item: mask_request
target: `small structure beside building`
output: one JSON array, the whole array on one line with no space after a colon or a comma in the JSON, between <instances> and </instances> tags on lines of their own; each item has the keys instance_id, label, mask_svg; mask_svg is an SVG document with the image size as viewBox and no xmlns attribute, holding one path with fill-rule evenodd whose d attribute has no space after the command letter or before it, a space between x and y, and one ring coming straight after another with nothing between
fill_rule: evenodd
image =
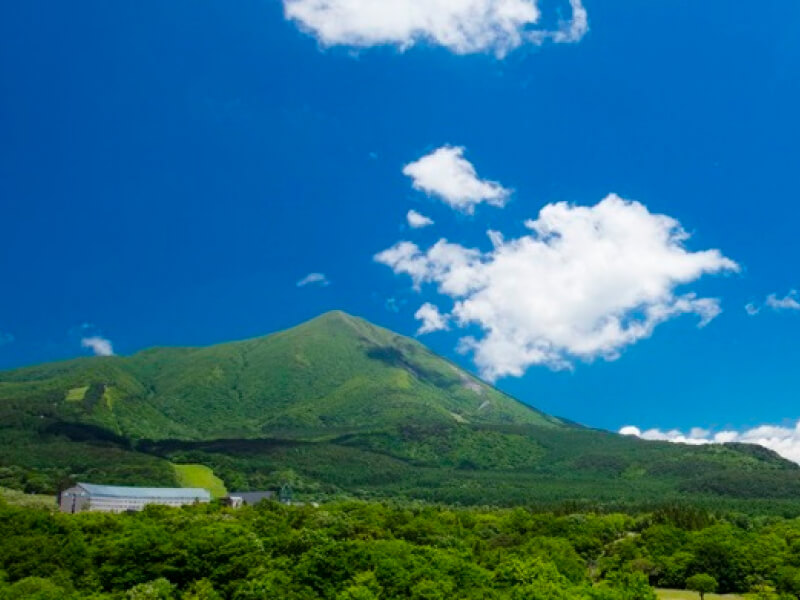
<instances>
[{"instance_id":1,"label":"small structure beside building","mask_svg":"<svg viewBox=\"0 0 800 600\"><path fill-rule=\"evenodd\" d=\"M293 500L293 493L292 489L288 484L284 484L277 492L272 490L240 492L230 492L224 501L227 505L236 508L247 505L255 505L264 500L275 500L283 504L289 505L296 504Z\"/></svg>"},{"instance_id":2,"label":"small structure beside building","mask_svg":"<svg viewBox=\"0 0 800 600\"><path fill-rule=\"evenodd\" d=\"M62 512L73 513L85 511L120 512L141 510L149 504L165 505L174 507L197 503L208 503L211 499L210 491L199 488L154 488L100 485L84 483L79 483L63 491L59 496L59 507Z\"/></svg>"},{"instance_id":3,"label":"small structure beside building","mask_svg":"<svg viewBox=\"0 0 800 600\"><path fill-rule=\"evenodd\" d=\"M230 507L237 508L247 505L255 505L264 500L270 500L275 498L275 493L272 491L252 491L248 492L230 492L225 500Z\"/></svg>"}]
</instances>

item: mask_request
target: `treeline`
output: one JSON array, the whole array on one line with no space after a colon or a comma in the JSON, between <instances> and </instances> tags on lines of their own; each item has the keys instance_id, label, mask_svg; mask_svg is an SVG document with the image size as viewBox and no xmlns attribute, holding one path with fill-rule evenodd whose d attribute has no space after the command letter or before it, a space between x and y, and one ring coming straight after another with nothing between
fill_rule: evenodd
<instances>
[{"instance_id":1,"label":"treeline","mask_svg":"<svg viewBox=\"0 0 800 600\"><path fill-rule=\"evenodd\" d=\"M0 486L30 493L54 494L77 481L98 481L124 485L177 486L174 472L169 462L162 458L129 450L107 433L96 428L83 427L71 430L67 425L47 426L45 431L21 430L15 429L2 419L6 416L0 410ZM96 435L91 439L79 440L78 430L86 437ZM67 430L73 437L66 437Z\"/></svg>"},{"instance_id":2,"label":"treeline","mask_svg":"<svg viewBox=\"0 0 800 600\"><path fill-rule=\"evenodd\" d=\"M705 590L727 593L755 592L758 598L800 598L800 519L785 519L767 516L753 517L741 514L730 514L722 518L714 518L696 509L678 509L671 511L663 511L637 518L637 525L629 535L608 546L599 563L604 571L630 570L646 574L650 583L656 587L693 589L692 582L700 575L709 576L713 581L713 589Z\"/></svg>"},{"instance_id":3,"label":"treeline","mask_svg":"<svg viewBox=\"0 0 800 600\"><path fill-rule=\"evenodd\" d=\"M701 587L727 592L757 591L761 598L800 598L800 520L736 515L718 518L698 509L672 508L642 515L537 513L526 509L456 509L426 505L349 502L324 505L290 507L271 502L235 511L215 504L174 509L151 507L141 513L117 515L94 513L70 515L0 504L0 600L155 599L213 599L366 600L404 598L430 600L457 598L512 600L655 600L652 586Z\"/></svg>"}]
</instances>

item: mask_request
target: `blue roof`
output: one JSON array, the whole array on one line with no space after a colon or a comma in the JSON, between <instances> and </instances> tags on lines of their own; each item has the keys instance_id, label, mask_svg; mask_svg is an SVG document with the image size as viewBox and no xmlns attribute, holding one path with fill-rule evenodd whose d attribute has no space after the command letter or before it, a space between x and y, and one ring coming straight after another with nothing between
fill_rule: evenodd
<instances>
[{"instance_id":1,"label":"blue roof","mask_svg":"<svg viewBox=\"0 0 800 600\"><path fill-rule=\"evenodd\" d=\"M146 499L150 498L167 499L186 499L210 500L211 497L209 491L201 488L156 488L100 485L84 483L78 483L78 486L82 488L92 496L138 498Z\"/></svg>"}]
</instances>

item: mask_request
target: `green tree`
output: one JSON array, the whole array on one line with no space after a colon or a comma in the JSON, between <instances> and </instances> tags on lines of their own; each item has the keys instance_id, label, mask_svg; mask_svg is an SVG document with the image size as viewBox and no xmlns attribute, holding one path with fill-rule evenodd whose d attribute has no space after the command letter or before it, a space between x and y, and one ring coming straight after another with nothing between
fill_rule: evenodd
<instances>
[{"instance_id":1,"label":"green tree","mask_svg":"<svg viewBox=\"0 0 800 600\"><path fill-rule=\"evenodd\" d=\"M703 600L706 593L712 593L716 591L718 587L718 581L712 576L705 573L701 573L689 577L686 581L686 585L687 589L695 591L699 593L702 600Z\"/></svg>"},{"instance_id":2,"label":"green tree","mask_svg":"<svg viewBox=\"0 0 800 600\"><path fill-rule=\"evenodd\" d=\"M614 572L609 575L608 579L600 583L593 591L593 597L604 600L657 600L656 594L651 586L649 585L647 577L641 572Z\"/></svg>"},{"instance_id":3,"label":"green tree","mask_svg":"<svg viewBox=\"0 0 800 600\"><path fill-rule=\"evenodd\" d=\"M127 600L172 600L174 597L175 587L166 578L160 578L153 581L137 585L127 592Z\"/></svg>"},{"instance_id":4,"label":"green tree","mask_svg":"<svg viewBox=\"0 0 800 600\"><path fill-rule=\"evenodd\" d=\"M776 593L775 588L763 581L758 583L753 584L751 588L751 593L756 600L775 600L779 597Z\"/></svg>"},{"instance_id":5,"label":"green tree","mask_svg":"<svg viewBox=\"0 0 800 600\"><path fill-rule=\"evenodd\" d=\"M4 589L0 589L0 600L64 600L73 596L64 589L48 579L36 577L28 577L18 581L12 585Z\"/></svg>"},{"instance_id":6,"label":"green tree","mask_svg":"<svg viewBox=\"0 0 800 600\"><path fill-rule=\"evenodd\" d=\"M364 572L355 576L351 585L350 585L336 596L336 600L376 600L380 597L381 589L373 572Z\"/></svg>"},{"instance_id":7,"label":"green tree","mask_svg":"<svg viewBox=\"0 0 800 600\"><path fill-rule=\"evenodd\" d=\"M777 570L775 578L777 588L780 592L790 594L796 598L800 596L800 569L792 566L784 566Z\"/></svg>"},{"instance_id":8,"label":"green tree","mask_svg":"<svg viewBox=\"0 0 800 600\"><path fill-rule=\"evenodd\" d=\"M191 584L181 597L182 600L222 600L222 596L215 590L213 584L207 579L201 579Z\"/></svg>"}]
</instances>

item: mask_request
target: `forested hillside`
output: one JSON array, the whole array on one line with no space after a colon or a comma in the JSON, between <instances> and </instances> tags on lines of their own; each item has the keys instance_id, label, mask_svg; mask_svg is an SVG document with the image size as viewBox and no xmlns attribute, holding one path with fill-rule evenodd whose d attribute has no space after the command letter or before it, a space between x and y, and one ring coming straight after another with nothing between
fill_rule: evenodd
<instances>
[{"instance_id":1,"label":"forested hillside","mask_svg":"<svg viewBox=\"0 0 800 600\"><path fill-rule=\"evenodd\" d=\"M800 468L764 448L738 445L695 447L649 442L584 428L544 414L500 392L414 341L340 312L331 312L295 328L264 337L203 348L153 348L128 357L97 357L43 365L0 373L0 486L50 494L75 480L123 484L178 485L175 463L209 465L228 489L256 489L288 483L308 498L399 497L468 504L555 505L568 501L581 504L642 504L666 498L783 511L800 499Z\"/></svg>"}]
</instances>

